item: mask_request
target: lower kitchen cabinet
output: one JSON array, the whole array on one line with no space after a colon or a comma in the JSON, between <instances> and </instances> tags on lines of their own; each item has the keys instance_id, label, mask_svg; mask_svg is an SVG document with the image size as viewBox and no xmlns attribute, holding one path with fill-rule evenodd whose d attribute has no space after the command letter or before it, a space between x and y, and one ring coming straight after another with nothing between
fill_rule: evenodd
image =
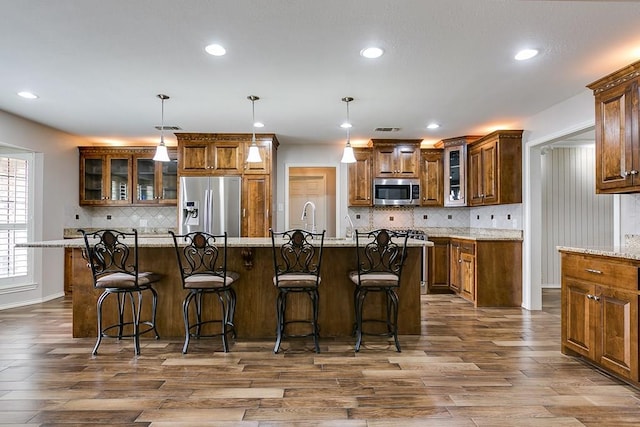
<instances>
[{"instance_id":1,"label":"lower kitchen cabinet","mask_svg":"<svg viewBox=\"0 0 640 427\"><path fill-rule=\"evenodd\" d=\"M449 252L449 286L451 290L472 303L477 307L519 307L522 303L522 244L520 240L478 240L451 238Z\"/></svg>"},{"instance_id":2,"label":"lower kitchen cabinet","mask_svg":"<svg viewBox=\"0 0 640 427\"><path fill-rule=\"evenodd\" d=\"M427 293L451 293L449 285L449 237L430 237L429 240L435 245L428 248L428 266L427 270L428 274L428 281Z\"/></svg>"},{"instance_id":3,"label":"lower kitchen cabinet","mask_svg":"<svg viewBox=\"0 0 640 427\"><path fill-rule=\"evenodd\" d=\"M638 280L639 261L609 258L596 255L579 254L561 251L562 271L562 352L571 355L579 355L603 369L637 386L640 386L639 365L639 318L640 288Z\"/></svg>"}]
</instances>

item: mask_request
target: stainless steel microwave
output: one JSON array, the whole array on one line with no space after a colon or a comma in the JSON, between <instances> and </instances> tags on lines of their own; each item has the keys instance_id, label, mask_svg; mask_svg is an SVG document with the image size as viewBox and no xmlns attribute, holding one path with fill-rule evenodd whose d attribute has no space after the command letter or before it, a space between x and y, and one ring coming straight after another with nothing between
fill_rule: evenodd
<instances>
[{"instance_id":1,"label":"stainless steel microwave","mask_svg":"<svg viewBox=\"0 0 640 427\"><path fill-rule=\"evenodd\" d=\"M374 206L393 206L416 205L420 205L420 183L419 179L387 178L376 178L373 182Z\"/></svg>"}]
</instances>

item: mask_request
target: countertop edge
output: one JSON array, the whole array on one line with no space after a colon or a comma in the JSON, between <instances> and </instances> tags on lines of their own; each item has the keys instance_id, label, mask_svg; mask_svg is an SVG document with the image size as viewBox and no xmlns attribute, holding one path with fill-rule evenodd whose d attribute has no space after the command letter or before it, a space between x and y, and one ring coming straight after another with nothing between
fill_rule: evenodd
<instances>
[{"instance_id":1,"label":"countertop edge","mask_svg":"<svg viewBox=\"0 0 640 427\"><path fill-rule=\"evenodd\" d=\"M557 250L560 252L567 252L581 254L603 256L625 259L640 261L640 249L635 247L600 247L602 248L594 247L580 247L556 246Z\"/></svg>"}]
</instances>

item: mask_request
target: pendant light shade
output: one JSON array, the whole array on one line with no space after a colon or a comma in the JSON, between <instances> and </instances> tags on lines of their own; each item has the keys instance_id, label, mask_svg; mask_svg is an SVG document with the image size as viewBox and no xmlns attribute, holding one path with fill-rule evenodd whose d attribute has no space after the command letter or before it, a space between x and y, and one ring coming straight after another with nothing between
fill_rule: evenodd
<instances>
[{"instance_id":1,"label":"pendant light shade","mask_svg":"<svg viewBox=\"0 0 640 427\"><path fill-rule=\"evenodd\" d=\"M351 124L349 118L349 102L353 101L353 97L345 97L341 100L346 103L347 107L347 120L341 127L346 128L347 134L346 144L343 152L343 156L340 163L355 163L356 161L353 150L350 143L350 132Z\"/></svg>"},{"instance_id":2,"label":"pendant light shade","mask_svg":"<svg viewBox=\"0 0 640 427\"><path fill-rule=\"evenodd\" d=\"M168 153L167 148L164 142L163 131L164 133L164 101L170 97L161 93L156 96L161 99L162 108L161 119L161 125L160 130L161 134L160 138L160 142L156 149L156 152L153 158L154 161L169 162L170 160Z\"/></svg>"},{"instance_id":3,"label":"pendant light shade","mask_svg":"<svg viewBox=\"0 0 640 427\"><path fill-rule=\"evenodd\" d=\"M260 154L259 148L256 143L255 130L255 101L261 99L257 96L251 95L247 97L252 103L252 142L250 146L248 155L246 161L249 163L257 163L262 162Z\"/></svg>"}]
</instances>

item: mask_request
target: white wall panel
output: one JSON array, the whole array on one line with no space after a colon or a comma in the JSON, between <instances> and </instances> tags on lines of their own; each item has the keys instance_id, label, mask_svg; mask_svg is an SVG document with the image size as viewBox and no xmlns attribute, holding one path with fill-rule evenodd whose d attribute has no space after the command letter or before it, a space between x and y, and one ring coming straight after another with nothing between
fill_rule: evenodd
<instances>
[{"instance_id":1,"label":"white wall panel","mask_svg":"<svg viewBox=\"0 0 640 427\"><path fill-rule=\"evenodd\" d=\"M613 244L613 195L596 195L595 190L595 166L594 159L595 153L593 147L556 147L549 150L543 150L542 163L542 284L560 286L560 258L556 246L607 246Z\"/></svg>"}]
</instances>

